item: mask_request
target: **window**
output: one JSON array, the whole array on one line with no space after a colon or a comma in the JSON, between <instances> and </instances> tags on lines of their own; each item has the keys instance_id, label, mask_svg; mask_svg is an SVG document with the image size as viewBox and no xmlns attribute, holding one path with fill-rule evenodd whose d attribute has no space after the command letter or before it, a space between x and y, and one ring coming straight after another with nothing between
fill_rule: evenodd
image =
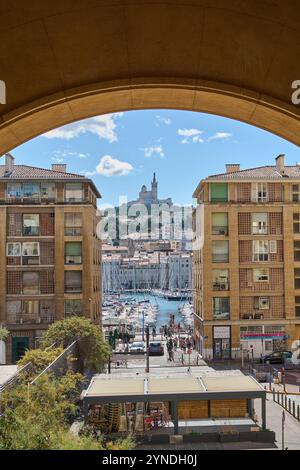
<instances>
[{"instance_id":1,"label":"window","mask_svg":"<svg viewBox=\"0 0 300 470\"><path fill-rule=\"evenodd\" d=\"M260 203L267 202L268 198L267 185L267 183L254 183L252 186L252 201Z\"/></svg>"},{"instance_id":2,"label":"window","mask_svg":"<svg viewBox=\"0 0 300 470\"><path fill-rule=\"evenodd\" d=\"M80 213L65 213L65 236L78 236L82 235L82 214Z\"/></svg>"},{"instance_id":3,"label":"window","mask_svg":"<svg viewBox=\"0 0 300 470\"><path fill-rule=\"evenodd\" d=\"M26 236L35 236L39 235L39 214L23 214L23 235Z\"/></svg>"},{"instance_id":4,"label":"window","mask_svg":"<svg viewBox=\"0 0 300 470\"><path fill-rule=\"evenodd\" d=\"M65 264L81 264L82 262L82 242L66 242L65 245Z\"/></svg>"},{"instance_id":5,"label":"window","mask_svg":"<svg viewBox=\"0 0 300 470\"><path fill-rule=\"evenodd\" d=\"M7 243L7 256L17 257L21 256L21 243Z\"/></svg>"},{"instance_id":6,"label":"window","mask_svg":"<svg viewBox=\"0 0 300 470\"><path fill-rule=\"evenodd\" d=\"M269 259L269 245L268 241L262 240L257 240L253 241L253 262L267 262Z\"/></svg>"},{"instance_id":7,"label":"window","mask_svg":"<svg viewBox=\"0 0 300 470\"><path fill-rule=\"evenodd\" d=\"M222 290L227 291L229 290L229 271L227 270L213 270L213 290L218 291Z\"/></svg>"},{"instance_id":8,"label":"window","mask_svg":"<svg viewBox=\"0 0 300 470\"><path fill-rule=\"evenodd\" d=\"M20 183L8 183L7 186L6 192L8 200L9 199L17 199L22 197L22 187Z\"/></svg>"},{"instance_id":9,"label":"window","mask_svg":"<svg viewBox=\"0 0 300 470\"><path fill-rule=\"evenodd\" d=\"M39 243L37 242L25 242L23 243L22 244L22 255L23 259L22 260L24 265L35 265L39 264L39 256L40 252L39 247Z\"/></svg>"},{"instance_id":10,"label":"window","mask_svg":"<svg viewBox=\"0 0 300 470\"><path fill-rule=\"evenodd\" d=\"M270 308L270 298L268 297L255 297L254 300L254 309L259 310L269 310Z\"/></svg>"},{"instance_id":11,"label":"window","mask_svg":"<svg viewBox=\"0 0 300 470\"><path fill-rule=\"evenodd\" d=\"M300 234L300 214L298 213L294 213L293 216L293 230L294 234Z\"/></svg>"},{"instance_id":12,"label":"window","mask_svg":"<svg viewBox=\"0 0 300 470\"><path fill-rule=\"evenodd\" d=\"M66 317L73 316L78 316L82 314L82 301L79 299L71 299L65 301L65 315Z\"/></svg>"},{"instance_id":13,"label":"window","mask_svg":"<svg viewBox=\"0 0 300 470\"><path fill-rule=\"evenodd\" d=\"M210 185L210 189L211 195L210 193L211 198L211 202L227 202L228 200L228 187L227 183L211 183Z\"/></svg>"},{"instance_id":14,"label":"window","mask_svg":"<svg viewBox=\"0 0 300 470\"><path fill-rule=\"evenodd\" d=\"M40 187L39 183L24 183L23 186L23 197L26 198L39 198L40 196Z\"/></svg>"},{"instance_id":15,"label":"window","mask_svg":"<svg viewBox=\"0 0 300 470\"><path fill-rule=\"evenodd\" d=\"M300 317L300 297L295 297L295 315L296 317Z\"/></svg>"},{"instance_id":16,"label":"window","mask_svg":"<svg viewBox=\"0 0 300 470\"><path fill-rule=\"evenodd\" d=\"M39 294L39 273L37 272L23 272L22 274L22 278L23 294L31 294L36 295L34 294Z\"/></svg>"},{"instance_id":17,"label":"window","mask_svg":"<svg viewBox=\"0 0 300 470\"><path fill-rule=\"evenodd\" d=\"M227 236L228 234L228 214L226 213L213 213L212 216L212 234L215 235L223 235Z\"/></svg>"},{"instance_id":18,"label":"window","mask_svg":"<svg viewBox=\"0 0 300 470\"><path fill-rule=\"evenodd\" d=\"M38 315L39 311L39 301L37 300L24 300L23 303L23 314L28 315Z\"/></svg>"},{"instance_id":19,"label":"window","mask_svg":"<svg viewBox=\"0 0 300 470\"><path fill-rule=\"evenodd\" d=\"M300 241L294 241L294 261L300 261Z\"/></svg>"},{"instance_id":20,"label":"window","mask_svg":"<svg viewBox=\"0 0 300 470\"><path fill-rule=\"evenodd\" d=\"M225 297L226 298L213 298L213 316L214 320L228 320L230 317L229 302L229 298Z\"/></svg>"},{"instance_id":21,"label":"window","mask_svg":"<svg viewBox=\"0 0 300 470\"><path fill-rule=\"evenodd\" d=\"M260 235L267 234L268 229L267 231L268 214L266 213L253 213L252 216L252 234L256 234Z\"/></svg>"},{"instance_id":22,"label":"window","mask_svg":"<svg viewBox=\"0 0 300 470\"><path fill-rule=\"evenodd\" d=\"M294 277L295 289L300 289L300 269L298 268L294 270Z\"/></svg>"},{"instance_id":23,"label":"window","mask_svg":"<svg viewBox=\"0 0 300 470\"><path fill-rule=\"evenodd\" d=\"M212 260L213 262L226 263L229 261L229 245L228 241L213 241L212 244Z\"/></svg>"},{"instance_id":24,"label":"window","mask_svg":"<svg viewBox=\"0 0 300 470\"><path fill-rule=\"evenodd\" d=\"M297 184L293 184L292 187L292 201L295 202L299 202L299 185Z\"/></svg>"},{"instance_id":25,"label":"window","mask_svg":"<svg viewBox=\"0 0 300 470\"><path fill-rule=\"evenodd\" d=\"M65 200L68 202L82 202L83 198L83 187L82 183L67 183L65 186Z\"/></svg>"},{"instance_id":26,"label":"window","mask_svg":"<svg viewBox=\"0 0 300 470\"><path fill-rule=\"evenodd\" d=\"M21 301L17 300L19 301L7 301L6 305L7 315L7 322L10 323L17 323L19 318L20 318L22 309L22 305Z\"/></svg>"},{"instance_id":27,"label":"window","mask_svg":"<svg viewBox=\"0 0 300 470\"><path fill-rule=\"evenodd\" d=\"M48 183L42 182L41 185L41 196L42 198L47 200L48 199L55 200L56 194L56 188L55 183Z\"/></svg>"},{"instance_id":28,"label":"window","mask_svg":"<svg viewBox=\"0 0 300 470\"><path fill-rule=\"evenodd\" d=\"M269 269L255 269L254 268L253 273L254 282L268 282L269 280Z\"/></svg>"},{"instance_id":29,"label":"window","mask_svg":"<svg viewBox=\"0 0 300 470\"><path fill-rule=\"evenodd\" d=\"M65 274L65 291L66 293L75 292L82 292L82 272L80 271L66 271Z\"/></svg>"}]
</instances>

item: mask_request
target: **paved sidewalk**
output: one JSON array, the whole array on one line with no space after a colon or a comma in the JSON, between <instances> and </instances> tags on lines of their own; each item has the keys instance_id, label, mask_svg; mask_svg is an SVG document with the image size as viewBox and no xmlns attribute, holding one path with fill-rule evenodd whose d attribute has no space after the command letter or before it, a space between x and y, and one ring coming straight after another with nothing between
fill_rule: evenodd
<instances>
[{"instance_id":1,"label":"paved sidewalk","mask_svg":"<svg viewBox=\"0 0 300 470\"><path fill-rule=\"evenodd\" d=\"M282 407L273 401L273 397L268 396L266 407L267 423L267 428L276 432L276 443L279 450L281 450L282 446L282 412L284 411ZM285 411L285 448L288 448L288 450L300 450L300 423L288 413ZM255 411L259 418L259 422L261 425L261 400L255 400Z\"/></svg>"}]
</instances>

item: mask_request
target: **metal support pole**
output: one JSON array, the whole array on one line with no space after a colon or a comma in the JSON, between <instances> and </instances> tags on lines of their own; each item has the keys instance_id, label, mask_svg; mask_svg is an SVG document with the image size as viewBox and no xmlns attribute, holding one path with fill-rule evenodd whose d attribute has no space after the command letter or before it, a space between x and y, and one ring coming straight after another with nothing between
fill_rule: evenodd
<instances>
[{"instance_id":1,"label":"metal support pole","mask_svg":"<svg viewBox=\"0 0 300 470\"><path fill-rule=\"evenodd\" d=\"M149 351L149 337L150 335L149 330L149 326L147 326L146 329L146 373L149 373L150 371Z\"/></svg>"},{"instance_id":2,"label":"metal support pole","mask_svg":"<svg viewBox=\"0 0 300 470\"><path fill-rule=\"evenodd\" d=\"M265 430L266 428L266 398L264 398L266 397L262 398L262 411L261 409L262 415L262 429Z\"/></svg>"},{"instance_id":3,"label":"metal support pole","mask_svg":"<svg viewBox=\"0 0 300 470\"><path fill-rule=\"evenodd\" d=\"M285 413L283 410L282 415L282 450L285 450L284 436L285 426Z\"/></svg>"},{"instance_id":4,"label":"metal support pole","mask_svg":"<svg viewBox=\"0 0 300 470\"><path fill-rule=\"evenodd\" d=\"M179 433L179 426L178 409L178 403L177 401L173 401L172 404L172 418L174 426L174 435L178 435Z\"/></svg>"},{"instance_id":5,"label":"metal support pole","mask_svg":"<svg viewBox=\"0 0 300 470\"><path fill-rule=\"evenodd\" d=\"M300 420L300 407L298 404L297 406L297 418L299 422Z\"/></svg>"}]
</instances>

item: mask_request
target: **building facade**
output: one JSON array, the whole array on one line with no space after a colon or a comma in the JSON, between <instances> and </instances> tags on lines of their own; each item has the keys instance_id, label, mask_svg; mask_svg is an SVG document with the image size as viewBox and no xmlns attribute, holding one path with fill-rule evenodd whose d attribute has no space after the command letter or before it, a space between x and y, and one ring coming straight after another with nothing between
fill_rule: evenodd
<instances>
[{"instance_id":1,"label":"building facade","mask_svg":"<svg viewBox=\"0 0 300 470\"><path fill-rule=\"evenodd\" d=\"M194 194L198 203L195 215L196 243L194 254L193 289L194 294L195 334L198 348L205 358L225 359L239 357L241 347L255 358L278 349L291 348L293 341L300 339L300 166L285 166L284 156L280 155L273 166L268 166L241 171L239 165L227 165L226 173L209 177L200 182Z\"/></svg>"},{"instance_id":2,"label":"building facade","mask_svg":"<svg viewBox=\"0 0 300 470\"><path fill-rule=\"evenodd\" d=\"M97 323L101 321L101 243L97 236L97 226L99 219L97 212L97 199L100 195L93 182L80 175L66 173L66 165L52 165L52 170L38 168L14 164L14 158L7 154L5 164L0 169L0 321L10 331L6 351L7 362L16 362L26 349L34 347L44 330L54 321L73 315L82 315Z\"/></svg>"}]
</instances>

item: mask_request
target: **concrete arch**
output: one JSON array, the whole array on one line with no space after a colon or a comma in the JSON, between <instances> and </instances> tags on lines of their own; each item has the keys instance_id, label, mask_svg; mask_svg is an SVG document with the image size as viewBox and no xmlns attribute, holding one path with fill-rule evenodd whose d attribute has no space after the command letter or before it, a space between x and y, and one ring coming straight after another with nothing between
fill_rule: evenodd
<instances>
[{"instance_id":1,"label":"concrete arch","mask_svg":"<svg viewBox=\"0 0 300 470\"><path fill-rule=\"evenodd\" d=\"M64 124L99 114L130 109L173 108L212 113L240 120L270 131L300 145L300 107L292 104L292 82L300 78L300 33L297 22L300 12L300 3L293 0L242 0L106 0L29 0L25 2L16 0L0 6L0 79L6 84L6 104L0 104L0 154L46 131Z\"/></svg>"}]
</instances>

